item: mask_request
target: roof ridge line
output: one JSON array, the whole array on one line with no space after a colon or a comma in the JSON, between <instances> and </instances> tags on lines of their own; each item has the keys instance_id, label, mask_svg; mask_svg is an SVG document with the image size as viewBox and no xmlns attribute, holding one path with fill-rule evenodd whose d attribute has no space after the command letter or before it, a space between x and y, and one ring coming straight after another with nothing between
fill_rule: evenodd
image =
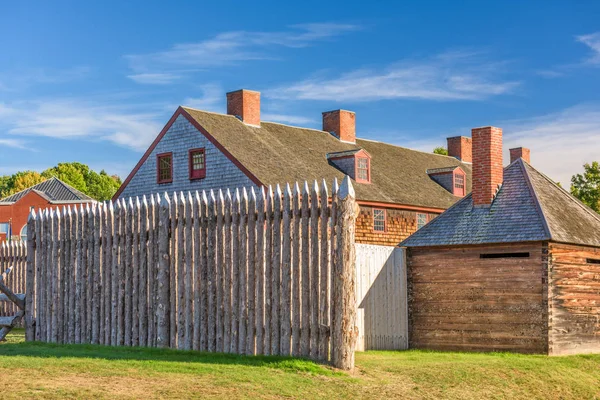
<instances>
[{"instance_id":1,"label":"roof ridge line","mask_svg":"<svg viewBox=\"0 0 600 400\"><path fill-rule=\"evenodd\" d=\"M539 171L530 165L529 166L549 182L555 187L562 191L572 201L589 214L595 219L600 222L600 215L594 211L565 189L558 185L551 179L543 173Z\"/></svg>"},{"instance_id":2,"label":"roof ridge line","mask_svg":"<svg viewBox=\"0 0 600 400\"><path fill-rule=\"evenodd\" d=\"M521 157L516 162L518 163L519 167L523 173L525 177L526 182L530 192L534 200L536 207L540 213L543 226L546 233L549 239L552 239L553 236L551 231L543 208L531 181L529 174Z\"/></svg>"}]
</instances>

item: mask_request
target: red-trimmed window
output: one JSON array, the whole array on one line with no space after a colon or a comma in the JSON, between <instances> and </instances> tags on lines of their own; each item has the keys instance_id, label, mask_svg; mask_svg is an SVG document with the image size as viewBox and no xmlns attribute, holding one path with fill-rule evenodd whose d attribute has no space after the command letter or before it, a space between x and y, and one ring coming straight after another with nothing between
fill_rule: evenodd
<instances>
[{"instance_id":1,"label":"red-trimmed window","mask_svg":"<svg viewBox=\"0 0 600 400\"><path fill-rule=\"evenodd\" d=\"M161 184L166 183L171 183L173 180L173 157L171 152L167 153L157 154L157 183Z\"/></svg>"},{"instance_id":2,"label":"red-trimmed window","mask_svg":"<svg viewBox=\"0 0 600 400\"><path fill-rule=\"evenodd\" d=\"M370 159L363 157L358 157L356 160L356 182L369 183L370 181Z\"/></svg>"},{"instance_id":3,"label":"red-trimmed window","mask_svg":"<svg viewBox=\"0 0 600 400\"><path fill-rule=\"evenodd\" d=\"M465 195L465 177L466 176L461 173L455 173L454 176L454 195L458 196L462 196L461 197Z\"/></svg>"},{"instance_id":4,"label":"red-trimmed window","mask_svg":"<svg viewBox=\"0 0 600 400\"><path fill-rule=\"evenodd\" d=\"M385 232L386 230L386 211L383 209L373 209L373 230L376 232Z\"/></svg>"},{"instance_id":5,"label":"red-trimmed window","mask_svg":"<svg viewBox=\"0 0 600 400\"><path fill-rule=\"evenodd\" d=\"M189 179L200 179L205 178L206 174L206 164L205 151L204 147L199 149L193 149L189 151Z\"/></svg>"}]
</instances>

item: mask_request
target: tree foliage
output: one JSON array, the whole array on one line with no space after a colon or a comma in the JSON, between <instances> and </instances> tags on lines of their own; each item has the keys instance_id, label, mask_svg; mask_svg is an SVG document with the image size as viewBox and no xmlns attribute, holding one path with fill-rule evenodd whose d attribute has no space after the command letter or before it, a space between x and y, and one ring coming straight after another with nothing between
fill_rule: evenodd
<instances>
[{"instance_id":1,"label":"tree foliage","mask_svg":"<svg viewBox=\"0 0 600 400\"><path fill-rule=\"evenodd\" d=\"M433 153L443 155L448 155L448 150L442 146L440 146L435 148L434 147Z\"/></svg>"},{"instance_id":2,"label":"tree foliage","mask_svg":"<svg viewBox=\"0 0 600 400\"><path fill-rule=\"evenodd\" d=\"M90 169L87 165L75 161L70 163L60 163L53 167L47 169L41 173L34 171L21 171L11 175L0 176L0 197L5 197L23 190L50 178L55 177L66 183L85 194L97 200L101 201L110 199L116 192L121 184L121 179L115 175L108 175L103 169L98 173Z\"/></svg>"},{"instance_id":3,"label":"tree foliage","mask_svg":"<svg viewBox=\"0 0 600 400\"><path fill-rule=\"evenodd\" d=\"M595 161L590 164L586 163L584 166L584 170L583 174L577 174L572 177L571 182L571 193L585 204L597 212L600 212L600 166L599 162Z\"/></svg>"}]
</instances>

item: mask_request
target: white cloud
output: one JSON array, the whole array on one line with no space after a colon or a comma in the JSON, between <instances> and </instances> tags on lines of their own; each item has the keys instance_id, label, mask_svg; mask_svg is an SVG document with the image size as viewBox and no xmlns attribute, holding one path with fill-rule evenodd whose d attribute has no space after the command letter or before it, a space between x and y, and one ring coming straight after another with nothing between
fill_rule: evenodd
<instances>
[{"instance_id":1,"label":"white cloud","mask_svg":"<svg viewBox=\"0 0 600 400\"><path fill-rule=\"evenodd\" d=\"M176 44L167 50L148 54L137 54L125 56L134 73L128 76L139 83L149 83L142 77L151 76L169 75L195 68L207 68L234 64L241 61L268 59L273 58L269 50L275 47L300 48L309 46L315 42L325 40L359 28L353 24L321 23L319 24L307 24L290 26L288 30L275 32L262 32L234 31L221 33L211 38L199 42Z\"/></svg>"},{"instance_id":2,"label":"white cloud","mask_svg":"<svg viewBox=\"0 0 600 400\"><path fill-rule=\"evenodd\" d=\"M362 69L351 71L334 78L312 78L286 86L275 88L266 92L268 97L284 99L351 101L368 101L404 98L435 100L476 100L512 92L520 83L516 81L501 80L500 76L506 63L486 62L476 55L467 53L453 52L444 53L429 59L406 61L394 64L382 70Z\"/></svg>"},{"instance_id":3,"label":"white cloud","mask_svg":"<svg viewBox=\"0 0 600 400\"><path fill-rule=\"evenodd\" d=\"M29 147L25 141L18 139L2 138L4 139L0 139L0 147L4 147L4 146L18 149L29 150L33 150L33 148Z\"/></svg>"},{"instance_id":4,"label":"white cloud","mask_svg":"<svg viewBox=\"0 0 600 400\"><path fill-rule=\"evenodd\" d=\"M553 114L519 121L508 121L500 126L504 128L504 149L522 146L530 148L532 165L556 181L560 181L567 189L570 185L571 178L574 174L583 172L582 164L600 160L600 105L582 105L569 108ZM508 153L506 149L504 158L508 163Z\"/></svg>"},{"instance_id":5,"label":"white cloud","mask_svg":"<svg viewBox=\"0 0 600 400\"><path fill-rule=\"evenodd\" d=\"M270 121L289 124L297 126L306 126L315 123L315 120L310 118L305 117L296 115L285 114L273 113L263 113L261 116L261 120Z\"/></svg>"},{"instance_id":6,"label":"white cloud","mask_svg":"<svg viewBox=\"0 0 600 400\"><path fill-rule=\"evenodd\" d=\"M168 73L145 73L143 74L138 74L128 75L128 78L138 83L144 84L163 85L169 84L174 82L180 79L181 77L180 75Z\"/></svg>"},{"instance_id":7,"label":"white cloud","mask_svg":"<svg viewBox=\"0 0 600 400\"><path fill-rule=\"evenodd\" d=\"M201 110L217 112L223 112L225 104L225 93L219 84L207 84L205 85L200 85L199 88L202 93L200 97L191 97L185 98L182 104L184 106Z\"/></svg>"},{"instance_id":8,"label":"white cloud","mask_svg":"<svg viewBox=\"0 0 600 400\"><path fill-rule=\"evenodd\" d=\"M578 36L577 39L580 42L586 45L591 49L593 53L591 57L587 61L588 63L595 64L600 64L600 32L596 32L591 34Z\"/></svg>"},{"instance_id":9,"label":"white cloud","mask_svg":"<svg viewBox=\"0 0 600 400\"><path fill-rule=\"evenodd\" d=\"M161 129L162 124L156 120L161 117L158 113L138 111L130 107L101 105L74 99L58 99L38 102L21 102L11 106L0 106L0 115L4 115L1 124L7 127L7 133L15 135L29 135L42 136L60 139L72 139L109 140L119 145L137 150L145 150L149 144Z\"/></svg>"}]
</instances>

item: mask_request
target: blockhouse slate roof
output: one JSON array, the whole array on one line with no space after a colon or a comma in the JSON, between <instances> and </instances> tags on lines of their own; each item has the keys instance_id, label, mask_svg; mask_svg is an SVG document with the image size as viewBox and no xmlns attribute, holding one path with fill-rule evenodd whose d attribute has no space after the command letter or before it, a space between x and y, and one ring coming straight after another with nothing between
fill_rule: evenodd
<instances>
[{"instance_id":1,"label":"blockhouse slate roof","mask_svg":"<svg viewBox=\"0 0 600 400\"><path fill-rule=\"evenodd\" d=\"M490 207L474 208L471 194L467 196L405 240L399 245L409 247L418 247L522 242L527 241L551 241L600 247L600 216L586 206L543 174L520 158L504 169L504 179L502 185Z\"/></svg>"},{"instance_id":2,"label":"blockhouse slate roof","mask_svg":"<svg viewBox=\"0 0 600 400\"><path fill-rule=\"evenodd\" d=\"M95 200L55 177L49 179L24 190L9 196L0 200L0 205L7 205L15 203L27 194L32 191L37 193L52 203L63 203L94 202Z\"/></svg>"},{"instance_id":3,"label":"blockhouse slate roof","mask_svg":"<svg viewBox=\"0 0 600 400\"><path fill-rule=\"evenodd\" d=\"M325 179L330 185L335 177L341 182L345 175L327 160L327 154L345 152L352 154L363 148L371 157L371 184L354 183L357 200L446 209L459 199L430 178L425 171L435 168L454 168L459 166L467 173L467 188L470 192L471 166L451 157L418 151L389 144L363 139L357 139L355 144L341 142L328 132L262 121L260 127L248 125L233 116L208 112L182 107L184 111L226 149L246 168L265 185L308 180L308 181Z\"/></svg>"}]
</instances>

